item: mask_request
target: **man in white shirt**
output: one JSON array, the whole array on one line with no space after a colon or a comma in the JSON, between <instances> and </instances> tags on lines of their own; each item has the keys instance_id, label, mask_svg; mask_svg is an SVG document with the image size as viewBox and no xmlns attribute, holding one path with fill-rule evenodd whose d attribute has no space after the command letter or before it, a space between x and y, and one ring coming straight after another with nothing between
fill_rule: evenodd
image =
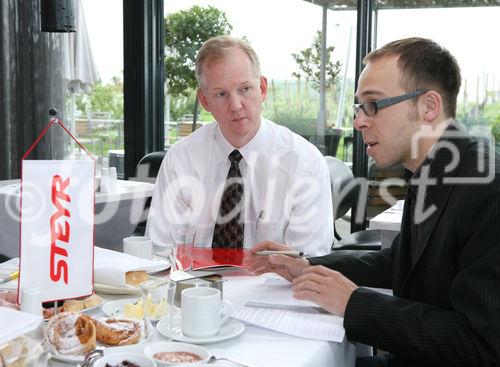
<instances>
[{"instance_id":1,"label":"man in white shirt","mask_svg":"<svg viewBox=\"0 0 500 367\"><path fill-rule=\"evenodd\" d=\"M196 246L215 247L214 226L218 232L221 201L229 182L231 162L228 156L236 152L240 158L236 164L237 178L241 184L241 205L226 216L237 219L242 236L238 247L249 248L262 240L272 240L287 243L295 249L315 255L327 254L333 241L333 219L329 173L324 158L314 146L301 137L287 129L261 117L262 105L267 93L267 79L261 75L257 55L247 42L226 35L209 39L199 51L196 63L196 74L199 86L198 95L200 102L207 111L211 112L216 121L203 126L171 147L164 158L157 179L146 230L155 244L164 245L171 243L170 232L178 228L196 229Z\"/></svg>"}]
</instances>

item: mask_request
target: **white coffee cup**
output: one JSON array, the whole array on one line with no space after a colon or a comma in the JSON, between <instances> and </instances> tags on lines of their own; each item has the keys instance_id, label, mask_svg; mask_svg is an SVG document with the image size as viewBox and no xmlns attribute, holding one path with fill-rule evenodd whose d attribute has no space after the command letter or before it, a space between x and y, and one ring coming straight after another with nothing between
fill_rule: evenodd
<instances>
[{"instance_id":1,"label":"white coffee cup","mask_svg":"<svg viewBox=\"0 0 500 367\"><path fill-rule=\"evenodd\" d=\"M221 293L219 289L208 287L197 287L184 289L181 294L181 321L182 333L187 336L195 338L202 338L212 336L218 334L222 326L229 318L230 314L231 302L227 300L221 300Z\"/></svg>"},{"instance_id":2,"label":"white coffee cup","mask_svg":"<svg viewBox=\"0 0 500 367\"><path fill-rule=\"evenodd\" d=\"M153 243L149 237L137 236L133 236L129 237L123 239L123 252L130 255L147 259L153 259Z\"/></svg>"},{"instance_id":3,"label":"white coffee cup","mask_svg":"<svg viewBox=\"0 0 500 367\"><path fill-rule=\"evenodd\" d=\"M21 300L20 298L21 305L20 309L21 311L37 315L42 315L42 305L41 292L39 288L28 288L21 291Z\"/></svg>"}]
</instances>

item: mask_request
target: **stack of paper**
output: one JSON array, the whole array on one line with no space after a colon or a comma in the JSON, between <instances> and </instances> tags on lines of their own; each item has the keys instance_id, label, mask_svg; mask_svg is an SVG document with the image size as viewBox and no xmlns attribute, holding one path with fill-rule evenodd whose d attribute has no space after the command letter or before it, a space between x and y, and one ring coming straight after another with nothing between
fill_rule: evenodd
<instances>
[{"instance_id":1,"label":"stack of paper","mask_svg":"<svg viewBox=\"0 0 500 367\"><path fill-rule=\"evenodd\" d=\"M269 278L250 299L244 307L233 307L232 312L232 317L251 324L291 335L312 339L340 342L343 340L345 333L343 326L343 318L332 314L328 313L315 304L311 302L294 299L292 295L291 284L280 278Z\"/></svg>"}]
</instances>

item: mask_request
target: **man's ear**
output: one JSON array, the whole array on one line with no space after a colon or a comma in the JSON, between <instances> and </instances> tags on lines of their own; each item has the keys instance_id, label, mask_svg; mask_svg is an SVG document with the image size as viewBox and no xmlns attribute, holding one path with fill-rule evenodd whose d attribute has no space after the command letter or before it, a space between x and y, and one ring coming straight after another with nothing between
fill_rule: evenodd
<instances>
[{"instance_id":1,"label":"man's ear","mask_svg":"<svg viewBox=\"0 0 500 367\"><path fill-rule=\"evenodd\" d=\"M210 111L208 107L207 99L205 95L201 89L202 88L198 88L197 92L198 100L199 100L201 105L203 106L206 111L210 112Z\"/></svg>"},{"instance_id":2,"label":"man's ear","mask_svg":"<svg viewBox=\"0 0 500 367\"><path fill-rule=\"evenodd\" d=\"M261 76L260 79L260 86L261 100L264 102L266 100L267 94L267 78L263 76Z\"/></svg>"},{"instance_id":3,"label":"man's ear","mask_svg":"<svg viewBox=\"0 0 500 367\"><path fill-rule=\"evenodd\" d=\"M423 115L425 122L432 122L436 120L440 116L443 111L443 103L441 95L437 92L433 90L429 90L421 99L422 103Z\"/></svg>"}]
</instances>

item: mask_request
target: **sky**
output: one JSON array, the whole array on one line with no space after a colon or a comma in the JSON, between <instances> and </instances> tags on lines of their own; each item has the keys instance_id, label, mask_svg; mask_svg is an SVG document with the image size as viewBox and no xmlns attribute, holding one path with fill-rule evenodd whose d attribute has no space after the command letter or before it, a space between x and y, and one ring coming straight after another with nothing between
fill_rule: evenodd
<instances>
[{"instance_id":1,"label":"sky","mask_svg":"<svg viewBox=\"0 0 500 367\"><path fill-rule=\"evenodd\" d=\"M498 33L498 21L500 14L500 6L481 8L429 9L409 10L385 10L379 12L377 37L379 46L395 39L412 36L419 36L432 38L448 49L457 59L467 82L469 94L474 93L479 79L479 89L483 89L486 82L489 89L500 90L500 48L496 46ZM262 73L270 79L292 79L291 74L298 69L290 54L309 47L312 43L315 32L321 29L322 15L322 7L302 0L165 0L165 14L188 8L194 5L206 6L211 5L225 12L233 28L233 36L246 36L255 49L261 60ZM82 0L84 7L86 20L94 58L102 80L106 82L123 70L122 0ZM349 54L348 77L354 78L355 34L356 13L351 11L336 12L328 11L328 21L327 44L335 47L333 58L341 61L345 65ZM352 28L352 46L349 48L349 36Z\"/></svg>"}]
</instances>

